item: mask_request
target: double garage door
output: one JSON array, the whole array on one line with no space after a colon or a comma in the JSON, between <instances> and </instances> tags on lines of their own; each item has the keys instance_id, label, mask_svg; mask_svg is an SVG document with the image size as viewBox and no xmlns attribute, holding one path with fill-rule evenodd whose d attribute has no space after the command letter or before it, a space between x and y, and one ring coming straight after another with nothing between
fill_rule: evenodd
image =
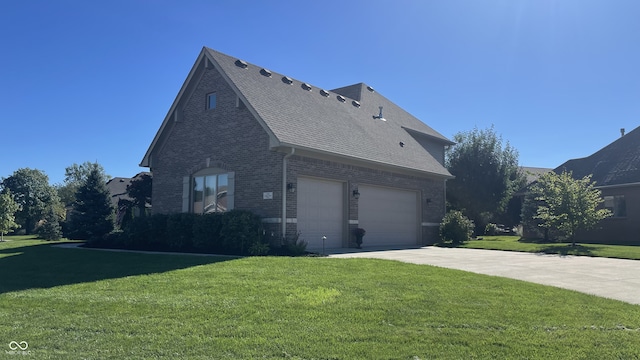
<instances>
[{"instance_id":1,"label":"double garage door","mask_svg":"<svg viewBox=\"0 0 640 360\"><path fill-rule=\"evenodd\" d=\"M358 201L359 217L359 227L366 229L363 246L367 247L376 246L417 245L418 241L418 192L391 188L360 185L359 189L360 197ZM315 250L322 248L322 237L326 235L325 248L338 248L346 246L346 237L347 219L345 211L346 205L346 196L352 195L346 193L344 183L335 181L307 178L299 178L297 186L297 227L302 239L308 243L308 249Z\"/></svg>"}]
</instances>

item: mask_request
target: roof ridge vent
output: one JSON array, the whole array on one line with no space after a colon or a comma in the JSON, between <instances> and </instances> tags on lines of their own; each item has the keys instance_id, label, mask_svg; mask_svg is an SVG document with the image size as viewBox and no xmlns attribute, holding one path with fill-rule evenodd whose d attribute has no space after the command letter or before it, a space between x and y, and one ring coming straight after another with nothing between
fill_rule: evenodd
<instances>
[{"instance_id":1,"label":"roof ridge vent","mask_svg":"<svg viewBox=\"0 0 640 360\"><path fill-rule=\"evenodd\" d=\"M352 105L358 108L361 106L360 102L359 102L355 100L353 100L352 103Z\"/></svg>"},{"instance_id":2,"label":"roof ridge vent","mask_svg":"<svg viewBox=\"0 0 640 360\"><path fill-rule=\"evenodd\" d=\"M373 92L375 92L374 88L370 86L368 86L366 87L368 91Z\"/></svg>"},{"instance_id":3,"label":"roof ridge vent","mask_svg":"<svg viewBox=\"0 0 640 360\"><path fill-rule=\"evenodd\" d=\"M321 89L320 92L321 95L325 97L329 97L330 95L331 94L327 91L323 89Z\"/></svg>"},{"instance_id":4,"label":"roof ridge vent","mask_svg":"<svg viewBox=\"0 0 640 360\"><path fill-rule=\"evenodd\" d=\"M242 60L239 59L235 61L235 65L239 67L247 69L246 68L248 67L248 63Z\"/></svg>"},{"instance_id":5,"label":"roof ridge vent","mask_svg":"<svg viewBox=\"0 0 640 360\"><path fill-rule=\"evenodd\" d=\"M283 83L291 85L293 82L293 81L290 77L284 76L283 75L282 80Z\"/></svg>"},{"instance_id":6,"label":"roof ridge vent","mask_svg":"<svg viewBox=\"0 0 640 360\"><path fill-rule=\"evenodd\" d=\"M346 99L345 97L341 95L337 95L337 97L336 97L339 101L344 103L345 101L346 103Z\"/></svg>"},{"instance_id":7,"label":"roof ridge vent","mask_svg":"<svg viewBox=\"0 0 640 360\"><path fill-rule=\"evenodd\" d=\"M264 75L262 76L270 77L272 76L272 72L264 68L263 67L260 71L260 74Z\"/></svg>"},{"instance_id":8,"label":"roof ridge vent","mask_svg":"<svg viewBox=\"0 0 640 360\"><path fill-rule=\"evenodd\" d=\"M312 91L312 86L306 83L302 83L301 86L301 88L308 91Z\"/></svg>"},{"instance_id":9,"label":"roof ridge vent","mask_svg":"<svg viewBox=\"0 0 640 360\"><path fill-rule=\"evenodd\" d=\"M379 106L379 115L375 116L374 114L373 118L378 120L385 121L387 120L383 117L383 106Z\"/></svg>"}]
</instances>

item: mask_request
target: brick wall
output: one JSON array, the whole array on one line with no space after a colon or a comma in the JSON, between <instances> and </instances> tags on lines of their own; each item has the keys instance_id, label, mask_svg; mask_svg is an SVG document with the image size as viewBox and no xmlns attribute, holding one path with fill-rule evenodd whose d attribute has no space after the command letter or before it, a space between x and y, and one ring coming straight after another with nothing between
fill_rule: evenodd
<instances>
[{"instance_id":1,"label":"brick wall","mask_svg":"<svg viewBox=\"0 0 640 360\"><path fill-rule=\"evenodd\" d=\"M198 84L185 102L178 117L179 121L171 128L171 132L153 155L153 211L157 213L173 213L182 211L183 178L208 167L224 169L235 172L235 208L250 210L264 217L278 217L280 213L281 176L282 154L269 150L269 136L254 118L246 107L237 107L237 98L234 92L215 69L207 69L203 74ZM217 105L215 109L206 110L206 96L213 91L217 93ZM273 192L274 200L263 200L263 192Z\"/></svg>"}]
</instances>

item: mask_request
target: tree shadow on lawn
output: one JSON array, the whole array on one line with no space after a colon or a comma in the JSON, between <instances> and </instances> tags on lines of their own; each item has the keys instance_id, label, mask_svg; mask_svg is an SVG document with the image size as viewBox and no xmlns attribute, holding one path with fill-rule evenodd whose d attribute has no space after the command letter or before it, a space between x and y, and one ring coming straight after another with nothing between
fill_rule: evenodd
<instances>
[{"instance_id":1,"label":"tree shadow on lawn","mask_svg":"<svg viewBox=\"0 0 640 360\"><path fill-rule=\"evenodd\" d=\"M0 250L0 294L8 292L39 288L50 288L59 286L132 276L166 272L180 269L232 260L236 257L202 256L163 254L150 254L127 252L102 251L81 249L70 249L53 246L61 244L44 243L36 245L7 248Z\"/></svg>"},{"instance_id":2,"label":"tree shadow on lawn","mask_svg":"<svg viewBox=\"0 0 640 360\"><path fill-rule=\"evenodd\" d=\"M594 251L599 249L599 247L589 246L589 247L578 244L574 246L570 244L563 245L557 244L559 245L550 245L539 250L541 253L550 254L558 254L562 256L572 255L581 256L593 256Z\"/></svg>"}]
</instances>

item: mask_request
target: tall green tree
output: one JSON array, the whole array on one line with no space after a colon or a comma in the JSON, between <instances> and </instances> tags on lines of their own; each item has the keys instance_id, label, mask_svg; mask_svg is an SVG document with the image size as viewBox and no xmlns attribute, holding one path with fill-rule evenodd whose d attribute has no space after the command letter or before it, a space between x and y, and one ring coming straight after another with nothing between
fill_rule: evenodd
<instances>
[{"instance_id":1,"label":"tall green tree","mask_svg":"<svg viewBox=\"0 0 640 360\"><path fill-rule=\"evenodd\" d=\"M504 219L507 213L509 201L515 192L525 185L525 176L520 170L518 164L518 152L508 142L503 145L502 138L496 134L493 126L488 129L480 130L476 128L468 132L461 132L454 135L455 145L447 150L446 157L446 167L455 178L447 182L447 200L451 208L461 211L475 223L477 232L483 230L487 223L500 218ZM514 226L517 219L507 219Z\"/></svg>"},{"instance_id":2,"label":"tall green tree","mask_svg":"<svg viewBox=\"0 0 640 360\"><path fill-rule=\"evenodd\" d=\"M76 199L76 194L81 185L86 181L91 171L95 169L99 172L105 183L109 180L109 177L102 166L96 162L94 163L87 161L81 164L75 163L65 168L65 176L63 184L57 186L58 195L64 205L69 206L73 205Z\"/></svg>"},{"instance_id":3,"label":"tall green tree","mask_svg":"<svg viewBox=\"0 0 640 360\"><path fill-rule=\"evenodd\" d=\"M537 208L533 220L538 222L539 227L557 230L569 237L574 247L576 231L593 229L602 220L612 215L608 209L599 208L603 201L600 190L595 188L595 183L591 181L591 176L587 176L581 179L574 179L571 172L564 172L560 174L550 172L542 175L532 187L525 202L537 204Z\"/></svg>"},{"instance_id":4,"label":"tall green tree","mask_svg":"<svg viewBox=\"0 0 640 360\"><path fill-rule=\"evenodd\" d=\"M59 217L54 208L52 206L46 214L43 220L41 225L37 227L36 231L39 237L45 240L58 240L62 238L62 229L59 222Z\"/></svg>"},{"instance_id":5,"label":"tall green tree","mask_svg":"<svg viewBox=\"0 0 640 360\"><path fill-rule=\"evenodd\" d=\"M76 239L82 239L89 240L98 239L114 230L115 216L114 209L110 199L110 195L103 175L98 168L92 168L87 177L76 193L76 200L69 221L69 237Z\"/></svg>"},{"instance_id":6,"label":"tall green tree","mask_svg":"<svg viewBox=\"0 0 640 360\"><path fill-rule=\"evenodd\" d=\"M10 176L2 180L2 186L4 194L9 190L20 207L16 215L16 222L24 229L27 234L32 234L38 222L43 219L47 211L52 207L60 209L60 202L57 193L54 188L50 185L48 176L41 170L26 168L22 168L17 170Z\"/></svg>"},{"instance_id":7,"label":"tall green tree","mask_svg":"<svg viewBox=\"0 0 640 360\"><path fill-rule=\"evenodd\" d=\"M147 174L143 174L138 178L132 181L127 187L127 193L132 199L133 205L139 209L140 216L146 216L146 205L149 204L150 206L152 199L152 177Z\"/></svg>"},{"instance_id":8,"label":"tall green tree","mask_svg":"<svg viewBox=\"0 0 640 360\"><path fill-rule=\"evenodd\" d=\"M19 209L19 205L15 201L9 190L5 193L0 194L0 241L4 241L4 235L14 229L20 227L15 221L15 214Z\"/></svg>"}]
</instances>

